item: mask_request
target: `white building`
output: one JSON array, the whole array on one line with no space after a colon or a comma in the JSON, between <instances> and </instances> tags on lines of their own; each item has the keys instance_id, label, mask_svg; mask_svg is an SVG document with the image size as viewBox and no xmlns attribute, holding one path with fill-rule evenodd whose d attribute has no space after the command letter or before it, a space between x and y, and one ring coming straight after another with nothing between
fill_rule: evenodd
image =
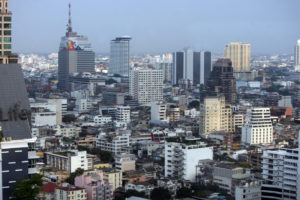
<instances>
[{"instance_id":1,"label":"white building","mask_svg":"<svg viewBox=\"0 0 300 200\"><path fill-rule=\"evenodd\" d=\"M31 110L31 121L33 126L47 126L45 125L53 126L57 124L57 122L61 121L61 115L59 116L57 116L56 104L44 103L32 103L30 104ZM60 119L56 118L59 117Z\"/></svg>"},{"instance_id":2,"label":"white building","mask_svg":"<svg viewBox=\"0 0 300 200\"><path fill-rule=\"evenodd\" d=\"M87 195L86 190L85 188L81 188L72 186L68 186L66 187L56 187L55 190L55 199L64 200L71 200L69 199L76 200L85 200L87 199Z\"/></svg>"},{"instance_id":3,"label":"white building","mask_svg":"<svg viewBox=\"0 0 300 200\"><path fill-rule=\"evenodd\" d=\"M90 102L87 98L85 99L77 99L76 102L76 108L79 113L84 113L90 111L93 107L93 105L91 101Z\"/></svg>"},{"instance_id":4,"label":"white building","mask_svg":"<svg viewBox=\"0 0 300 200\"><path fill-rule=\"evenodd\" d=\"M115 154L119 154L123 152L127 152L130 146L130 135L129 133L117 134L109 134L101 133L97 136L96 145L96 146L100 148L101 150L111 152Z\"/></svg>"},{"instance_id":5,"label":"white building","mask_svg":"<svg viewBox=\"0 0 300 200\"><path fill-rule=\"evenodd\" d=\"M130 123L130 106L117 106L116 109L116 121L124 122L126 123Z\"/></svg>"},{"instance_id":6,"label":"white building","mask_svg":"<svg viewBox=\"0 0 300 200\"><path fill-rule=\"evenodd\" d=\"M167 107L166 105L159 102L151 102L151 120L158 121L162 121L167 122L169 121L167 117Z\"/></svg>"},{"instance_id":7,"label":"white building","mask_svg":"<svg viewBox=\"0 0 300 200\"><path fill-rule=\"evenodd\" d=\"M213 147L205 147L207 146L198 142L198 141L186 139L187 143L165 142L165 177L177 178L194 182L196 178L196 167L200 160L208 159L213 160ZM192 142L195 144L187 144Z\"/></svg>"},{"instance_id":8,"label":"white building","mask_svg":"<svg viewBox=\"0 0 300 200\"><path fill-rule=\"evenodd\" d=\"M115 155L115 166L116 170L124 172L128 171L132 171L136 170L136 158L134 154L120 153L122 154Z\"/></svg>"},{"instance_id":9,"label":"white building","mask_svg":"<svg viewBox=\"0 0 300 200\"><path fill-rule=\"evenodd\" d=\"M128 77L129 73L130 65L129 67L130 57L130 43L131 37L127 36L122 36L124 37L118 37L110 42L110 55L109 70L109 74L119 74L119 75Z\"/></svg>"},{"instance_id":10,"label":"white building","mask_svg":"<svg viewBox=\"0 0 300 200\"><path fill-rule=\"evenodd\" d=\"M95 116L94 119L94 123L97 125L104 125L108 123L112 122L112 117L108 116L97 115L99 116Z\"/></svg>"},{"instance_id":11,"label":"white building","mask_svg":"<svg viewBox=\"0 0 300 200\"><path fill-rule=\"evenodd\" d=\"M242 143L251 145L260 144L269 144L273 142L273 128L270 113L270 109L261 107L261 108L257 107L255 108L247 109L246 118L245 117L245 122L242 128L242 140L241 138Z\"/></svg>"},{"instance_id":12,"label":"white building","mask_svg":"<svg viewBox=\"0 0 300 200\"><path fill-rule=\"evenodd\" d=\"M46 163L47 166L56 168L56 169L69 172L70 173L74 172L79 168L86 170L88 170L88 162L87 155L86 151L80 151L74 150L72 151L67 152L53 153L49 152L45 153Z\"/></svg>"},{"instance_id":13,"label":"white building","mask_svg":"<svg viewBox=\"0 0 300 200\"><path fill-rule=\"evenodd\" d=\"M294 55L295 63L295 71L300 71L300 39L296 41L298 42L297 43L295 47L295 57Z\"/></svg>"},{"instance_id":14,"label":"white building","mask_svg":"<svg viewBox=\"0 0 300 200\"><path fill-rule=\"evenodd\" d=\"M263 152L262 171L263 169L262 176L263 181L262 188L262 198L268 199L281 200L281 199L290 200L300 199L300 175L299 177L300 171L299 148L299 145L297 149L287 149L271 150L267 150Z\"/></svg>"},{"instance_id":15,"label":"white building","mask_svg":"<svg viewBox=\"0 0 300 200\"><path fill-rule=\"evenodd\" d=\"M149 106L151 102L156 101L162 101L163 99L163 74L162 70L139 69L138 69L136 69L131 71L130 76L130 85L129 92L132 97L136 100L137 100L140 105Z\"/></svg>"}]
</instances>

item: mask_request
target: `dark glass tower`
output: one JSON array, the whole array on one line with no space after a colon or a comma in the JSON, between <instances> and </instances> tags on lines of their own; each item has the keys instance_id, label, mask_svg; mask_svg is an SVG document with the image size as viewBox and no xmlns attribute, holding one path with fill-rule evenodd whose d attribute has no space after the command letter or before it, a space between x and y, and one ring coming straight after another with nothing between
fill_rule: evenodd
<instances>
[{"instance_id":1,"label":"dark glass tower","mask_svg":"<svg viewBox=\"0 0 300 200\"><path fill-rule=\"evenodd\" d=\"M232 63L230 59L217 59L219 60L215 63L212 71L210 77L207 82L207 88L206 95L213 96L220 95L224 95L225 97L226 102L230 104L235 104L236 102L236 82L235 78L233 74L233 70Z\"/></svg>"},{"instance_id":2,"label":"dark glass tower","mask_svg":"<svg viewBox=\"0 0 300 200\"><path fill-rule=\"evenodd\" d=\"M66 35L62 37L59 49L58 75L59 88L63 90L69 89L69 76L71 76L75 73L87 72L91 72L91 73L95 71L95 54L92 49L87 37L78 34L72 30L71 13L71 6L69 3L69 20Z\"/></svg>"}]
</instances>

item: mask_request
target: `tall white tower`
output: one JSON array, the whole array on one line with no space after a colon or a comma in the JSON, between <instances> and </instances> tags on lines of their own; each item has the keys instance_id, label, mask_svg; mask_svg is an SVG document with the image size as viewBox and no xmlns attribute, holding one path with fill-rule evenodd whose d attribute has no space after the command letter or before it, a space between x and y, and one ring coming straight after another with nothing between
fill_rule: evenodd
<instances>
[{"instance_id":1,"label":"tall white tower","mask_svg":"<svg viewBox=\"0 0 300 200\"><path fill-rule=\"evenodd\" d=\"M296 71L300 72L300 38L298 41L297 39L297 43L295 47L295 59L294 57L295 61L295 71Z\"/></svg>"}]
</instances>

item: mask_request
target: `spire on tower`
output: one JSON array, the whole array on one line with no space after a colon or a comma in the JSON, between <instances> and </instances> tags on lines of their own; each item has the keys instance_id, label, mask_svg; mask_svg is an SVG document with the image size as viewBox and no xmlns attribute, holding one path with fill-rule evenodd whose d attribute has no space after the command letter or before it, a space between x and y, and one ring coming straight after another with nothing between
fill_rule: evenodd
<instances>
[{"instance_id":1,"label":"spire on tower","mask_svg":"<svg viewBox=\"0 0 300 200\"><path fill-rule=\"evenodd\" d=\"M69 14L68 27L67 31L70 33L72 32L72 26L71 13L71 3L69 3Z\"/></svg>"}]
</instances>

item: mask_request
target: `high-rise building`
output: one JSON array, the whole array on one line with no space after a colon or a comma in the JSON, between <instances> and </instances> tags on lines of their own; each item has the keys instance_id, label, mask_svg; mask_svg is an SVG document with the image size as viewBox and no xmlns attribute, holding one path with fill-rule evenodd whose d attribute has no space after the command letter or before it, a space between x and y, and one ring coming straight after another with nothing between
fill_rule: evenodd
<instances>
[{"instance_id":1,"label":"high-rise building","mask_svg":"<svg viewBox=\"0 0 300 200\"><path fill-rule=\"evenodd\" d=\"M129 76L130 66L129 67L130 57L130 43L131 37L127 36L122 36L124 37L118 37L113 40L111 40L110 53L109 72L109 74L117 74L122 76L127 77Z\"/></svg>"},{"instance_id":2,"label":"high-rise building","mask_svg":"<svg viewBox=\"0 0 300 200\"><path fill-rule=\"evenodd\" d=\"M210 97L212 95L216 96L220 95L224 95L225 97L226 102L230 104L235 104L236 102L236 81L234 76L233 73L232 63L230 59L218 59L216 63L214 65L213 69L207 82L207 86L208 90L207 93Z\"/></svg>"},{"instance_id":3,"label":"high-rise building","mask_svg":"<svg viewBox=\"0 0 300 200\"><path fill-rule=\"evenodd\" d=\"M140 69L136 69L131 71L130 78L130 85L129 92L132 97L136 100L137 100L140 105L146 105L150 106L150 102L161 101L163 100L163 74L162 70Z\"/></svg>"},{"instance_id":4,"label":"high-rise building","mask_svg":"<svg viewBox=\"0 0 300 200\"><path fill-rule=\"evenodd\" d=\"M0 30L1 28L0 37L0 63L2 64L17 63L18 55L15 54L15 55L11 53L12 45L12 31L11 27L12 19L12 14L8 9L8 0L1 0L0 3L0 17L1 15L0 22Z\"/></svg>"},{"instance_id":5,"label":"high-rise building","mask_svg":"<svg viewBox=\"0 0 300 200\"><path fill-rule=\"evenodd\" d=\"M295 47L295 53L294 58L295 64L294 62L295 71L300 71L300 39L296 41L298 42L297 43Z\"/></svg>"},{"instance_id":6,"label":"high-rise building","mask_svg":"<svg viewBox=\"0 0 300 200\"><path fill-rule=\"evenodd\" d=\"M231 59L234 72L246 72L250 71L250 44L238 42L233 42L226 46L224 54L224 57L227 58Z\"/></svg>"},{"instance_id":7,"label":"high-rise building","mask_svg":"<svg viewBox=\"0 0 300 200\"><path fill-rule=\"evenodd\" d=\"M233 109L231 105L226 103L225 98L224 96L221 96L217 97L205 97L203 103L200 104L200 125L199 127L200 135L205 136L211 133L219 131L232 132L235 130L233 118Z\"/></svg>"},{"instance_id":8,"label":"high-rise building","mask_svg":"<svg viewBox=\"0 0 300 200\"><path fill-rule=\"evenodd\" d=\"M273 142L273 129L270 110L269 108L260 108L256 107L256 108L247 109L246 117L245 120L244 124L242 128L242 137L241 139L242 143L251 145L262 144L269 144Z\"/></svg>"},{"instance_id":9,"label":"high-rise building","mask_svg":"<svg viewBox=\"0 0 300 200\"><path fill-rule=\"evenodd\" d=\"M208 159L213 161L213 147L208 147L204 144L199 142L196 138L186 138L184 143L170 142L165 142L165 177L170 178L176 178L182 180L187 180L195 183L196 177L196 166L198 165L199 161Z\"/></svg>"},{"instance_id":10,"label":"high-rise building","mask_svg":"<svg viewBox=\"0 0 300 200\"><path fill-rule=\"evenodd\" d=\"M16 64L18 56L11 53L11 18L12 14L8 10L8 0L1 0L0 3L0 21L2 22L0 28L0 43L1 47L0 54L0 134L2 139L0 143L0 199L6 200L11 199L11 194L17 181L28 178L30 174L36 173L35 162L33 156L32 145L36 140L31 138L31 125L30 108L23 75L20 65Z\"/></svg>"},{"instance_id":11,"label":"high-rise building","mask_svg":"<svg viewBox=\"0 0 300 200\"><path fill-rule=\"evenodd\" d=\"M262 177L263 181L262 186L262 199L266 199L283 200L281 199L289 200L293 200L300 199L300 194L299 190L300 186L299 177L300 171L299 146L300 142L298 142L298 148L292 149L285 149L287 148L276 150L264 150L262 158L263 158L262 165ZM298 136L298 141L300 138Z\"/></svg>"},{"instance_id":12,"label":"high-rise building","mask_svg":"<svg viewBox=\"0 0 300 200\"><path fill-rule=\"evenodd\" d=\"M75 73L86 72L95 72L95 54L92 49L87 37L80 35L73 31L72 27L71 14L71 6L69 3L69 20L66 35L62 37L59 49L58 75L59 88L64 90L70 88L69 83L69 76L71 76Z\"/></svg>"},{"instance_id":13,"label":"high-rise building","mask_svg":"<svg viewBox=\"0 0 300 200\"><path fill-rule=\"evenodd\" d=\"M173 85L182 84L186 84L187 86L194 85L202 84L205 85L209 76L210 76L211 70L211 53L207 51L196 52L190 49L186 49L183 51L173 53L173 76L172 81Z\"/></svg>"}]
</instances>

